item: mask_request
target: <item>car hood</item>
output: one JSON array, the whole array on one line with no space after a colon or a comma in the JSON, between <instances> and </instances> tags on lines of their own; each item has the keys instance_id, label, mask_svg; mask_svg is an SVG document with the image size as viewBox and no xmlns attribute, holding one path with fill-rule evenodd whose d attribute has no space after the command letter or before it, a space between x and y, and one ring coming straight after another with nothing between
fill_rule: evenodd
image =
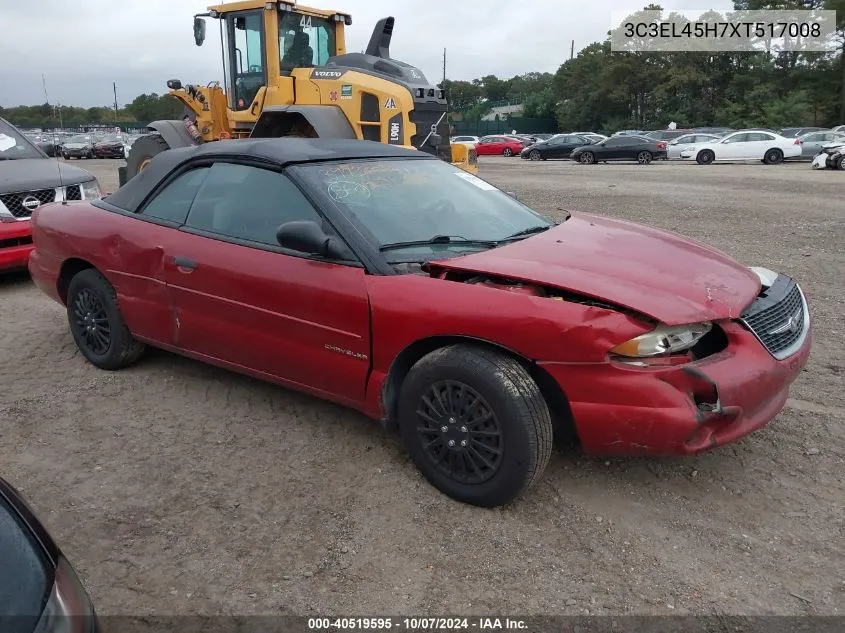
<instances>
[{"instance_id":1,"label":"car hood","mask_svg":"<svg viewBox=\"0 0 845 633\"><path fill-rule=\"evenodd\" d=\"M85 170L51 159L45 158L41 159L19 159L0 161L0 193L18 192L80 183L93 180L94 176Z\"/></svg>"},{"instance_id":2,"label":"car hood","mask_svg":"<svg viewBox=\"0 0 845 633\"><path fill-rule=\"evenodd\" d=\"M625 221L585 214L573 214L569 220L541 234L494 249L432 263L433 268L483 273L550 286L598 299L636 311L668 325L675 325L735 318L751 303L760 291L760 281L753 272L715 249L677 234Z\"/></svg>"}]
</instances>

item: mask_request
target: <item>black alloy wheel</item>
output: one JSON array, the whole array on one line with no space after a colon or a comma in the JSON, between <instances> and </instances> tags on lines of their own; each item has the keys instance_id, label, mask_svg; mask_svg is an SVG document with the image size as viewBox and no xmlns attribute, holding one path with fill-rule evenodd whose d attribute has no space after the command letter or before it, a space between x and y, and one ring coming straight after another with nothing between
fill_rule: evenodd
<instances>
[{"instance_id":1,"label":"black alloy wheel","mask_svg":"<svg viewBox=\"0 0 845 633\"><path fill-rule=\"evenodd\" d=\"M433 384L421 395L416 412L418 421L417 432L426 455L436 469L451 479L466 484L478 484L489 480L500 468L504 454L501 430L497 416L484 398L470 386L458 381L444 380Z\"/></svg>"},{"instance_id":2,"label":"black alloy wheel","mask_svg":"<svg viewBox=\"0 0 845 633\"><path fill-rule=\"evenodd\" d=\"M68 286L67 295L67 316L70 329L75 342L83 356L92 364L100 369L113 370L130 365L140 358L145 348L144 344L134 339L120 312L115 290L105 277L96 269L84 269L73 276Z\"/></svg>"},{"instance_id":3,"label":"black alloy wheel","mask_svg":"<svg viewBox=\"0 0 845 633\"><path fill-rule=\"evenodd\" d=\"M105 356L111 346L111 328L104 304L93 290L89 288L83 288L75 296L73 300L73 313L74 319L72 323L77 335L76 340L81 342L94 356Z\"/></svg>"}]
</instances>

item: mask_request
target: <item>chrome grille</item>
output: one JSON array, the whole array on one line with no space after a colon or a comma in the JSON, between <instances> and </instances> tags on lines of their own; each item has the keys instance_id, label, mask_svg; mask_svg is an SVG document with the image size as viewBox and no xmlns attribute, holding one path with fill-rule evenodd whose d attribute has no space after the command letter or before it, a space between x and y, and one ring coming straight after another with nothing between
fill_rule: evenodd
<instances>
[{"instance_id":1,"label":"chrome grille","mask_svg":"<svg viewBox=\"0 0 845 633\"><path fill-rule=\"evenodd\" d=\"M66 188L66 200L71 201L77 201L82 200L82 196L81 189L80 185L71 185Z\"/></svg>"},{"instance_id":2,"label":"chrome grille","mask_svg":"<svg viewBox=\"0 0 845 633\"><path fill-rule=\"evenodd\" d=\"M783 359L795 353L802 343L807 333L809 317L806 311L806 304L800 289L794 281L781 275L770 288L766 289L742 315L741 320L776 358Z\"/></svg>"},{"instance_id":3,"label":"chrome grille","mask_svg":"<svg viewBox=\"0 0 845 633\"><path fill-rule=\"evenodd\" d=\"M44 204L55 201L57 191L53 188L14 193L0 194L0 200L10 213L17 218L21 219L30 217L34 209ZM39 204L32 206L31 202L34 198Z\"/></svg>"}]
</instances>

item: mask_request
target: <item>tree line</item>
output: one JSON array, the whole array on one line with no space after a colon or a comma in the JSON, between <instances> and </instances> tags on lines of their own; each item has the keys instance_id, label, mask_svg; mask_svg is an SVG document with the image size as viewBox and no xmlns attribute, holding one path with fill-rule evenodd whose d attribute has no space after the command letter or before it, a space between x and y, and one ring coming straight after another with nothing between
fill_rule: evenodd
<instances>
[{"instance_id":1,"label":"tree line","mask_svg":"<svg viewBox=\"0 0 845 633\"><path fill-rule=\"evenodd\" d=\"M46 104L31 106L20 106L9 108L0 108L1 117L22 128L37 128L46 129L63 126L69 128L78 127L93 123L129 123L138 122L145 123L161 119L180 119L185 108L174 96L152 93L139 95L130 103L115 111L113 107L107 106L86 108L71 106L57 106Z\"/></svg>"},{"instance_id":2,"label":"tree line","mask_svg":"<svg viewBox=\"0 0 845 633\"><path fill-rule=\"evenodd\" d=\"M560 129L608 131L623 129L663 129L672 121L680 127L717 126L742 127L831 126L845 123L845 0L734 0L735 10L762 10L825 9L837 11L837 51L828 53L812 52L643 52L611 51L610 33L605 41L593 43L562 64L555 73L530 73L504 80L492 75L469 81L446 81L452 111L465 120L478 120L497 102L508 100L524 103L523 117L532 118L555 118ZM664 11L659 5L649 5L643 10ZM680 18L671 14L663 19Z\"/></svg>"}]
</instances>

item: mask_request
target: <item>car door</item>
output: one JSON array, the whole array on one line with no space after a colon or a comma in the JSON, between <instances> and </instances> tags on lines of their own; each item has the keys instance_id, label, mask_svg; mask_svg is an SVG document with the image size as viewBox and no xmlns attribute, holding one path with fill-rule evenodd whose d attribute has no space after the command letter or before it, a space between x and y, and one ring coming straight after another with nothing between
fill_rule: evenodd
<instances>
[{"instance_id":1,"label":"car door","mask_svg":"<svg viewBox=\"0 0 845 633\"><path fill-rule=\"evenodd\" d=\"M604 145L604 151L598 154L599 160L616 160L630 158L631 150L633 144L632 139L621 136L609 139Z\"/></svg>"},{"instance_id":2,"label":"car door","mask_svg":"<svg viewBox=\"0 0 845 633\"><path fill-rule=\"evenodd\" d=\"M806 135L802 140L802 158L812 158L819 153L827 135L827 134L819 132L815 132Z\"/></svg>"},{"instance_id":3,"label":"car door","mask_svg":"<svg viewBox=\"0 0 845 633\"><path fill-rule=\"evenodd\" d=\"M558 136L547 141L545 147L541 149L544 158L561 158L568 157L570 152L565 150L565 141L566 137Z\"/></svg>"},{"instance_id":4,"label":"car door","mask_svg":"<svg viewBox=\"0 0 845 633\"><path fill-rule=\"evenodd\" d=\"M176 316L176 345L189 354L269 378L287 382L342 402L353 403L363 400L370 355L369 308L363 268L358 262L331 262L281 249L276 240L277 229L287 221L310 220L332 229L293 182L285 174L260 167L229 162L216 162L210 169L181 230L181 239L168 264L168 283L173 291Z\"/></svg>"},{"instance_id":5,"label":"car door","mask_svg":"<svg viewBox=\"0 0 845 633\"><path fill-rule=\"evenodd\" d=\"M494 137L485 137L480 140L476 148L478 155L489 155L494 153Z\"/></svg>"},{"instance_id":6,"label":"car door","mask_svg":"<svg viewBox=\"0 0 845 633\"><path fill-rule=\"evenodd\" d=\"M178 244L181 236L179 230L209 169L202 167L181 174L164 184L136 215L121 219L110 242L115 256L110 258L113 267L106 271L116 291L123 315L129 329L139 338L172 346L174 339L174 319L172 291L167 285L166 261L168 256Z\"/></svg>"},{"instance_id":7,"label":"car door","mask_svg":"<svg viewBox=\"0 0 845 633\"><path fill-rule=\"evenodd\" d=\"M685 135L672 140L667 143L667 154L669 159L679 159L682 150L686 147L696 142L696 135Z\"/></svg>"},{"instance_id":8,"label":"car door","mask_svg":"<svg viewBox=\"0 0 845 633\"><path fill-rule=\"evenodd\" d=\"M557 157L562 158L569 158L573 150L579 147L589 144L586 140L574 135L571 135L564 137L557 149Z\"/></svg>"},{"instance_id":9,"label":"car door","mask_svg":"<svg viewBox=\"0 0 845 633\"><path fill-rule=\"evenodd\" d=\"M717 160L740 160L747 151L746 145L749 133L737 133L726 138L715 147L715 156Z\"/></svg>"},{"instance_id":10,"label":"car door","mask_svg":"<svg viewBox=\"0 0 845 633\"><path fill-rule=\"evenodd\" d=\"M753 160L762 160L766 154L767 150L778 145L777 138L770 134L762 132L753 132L748 135L748 140L744 145L744 159Z\"/></svg>"}]
</instances>

